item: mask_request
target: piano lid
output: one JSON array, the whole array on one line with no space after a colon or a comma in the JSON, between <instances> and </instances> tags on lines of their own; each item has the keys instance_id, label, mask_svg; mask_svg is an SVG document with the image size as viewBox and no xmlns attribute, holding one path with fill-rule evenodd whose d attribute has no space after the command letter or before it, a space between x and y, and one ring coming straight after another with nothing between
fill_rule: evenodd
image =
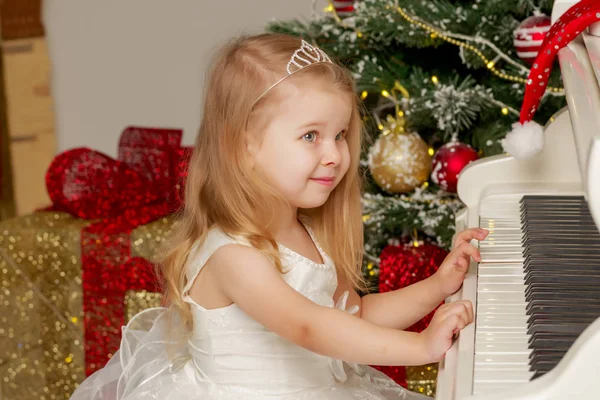
<instances>
[{"instance_id":1,"label":"piano lid","mask_svg":"<svg viewBox=\"0 0 600 400\"><path fill-rule=\"evenodd\" d=\"M596 225L600 228L600 36L596 36L584 31L579 37L560 50L558 54L572 126L578 161L583 182L585 196Z\"/></svg>"},{"instance_id":2,"label":"piano lid","mask_svg":"<svg viewBox=\"0 0 600 400\"><path fill-rule=\"evenodd\" d=\"M586 48L589 58L591 66L596 78L596 82L599 87L600 85L600 36L596 36L589 33L585 33L581 36L583 36Z\"/></svg>"}]
</instances>

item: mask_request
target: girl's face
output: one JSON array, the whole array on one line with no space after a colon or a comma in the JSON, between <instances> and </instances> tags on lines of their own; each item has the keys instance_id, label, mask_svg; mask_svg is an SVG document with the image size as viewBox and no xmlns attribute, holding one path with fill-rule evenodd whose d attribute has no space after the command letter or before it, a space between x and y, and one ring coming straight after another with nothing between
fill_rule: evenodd
<instances>
[{"instance_id":1,"label":"girl's face","mask_svg":"<svg viewBox=\"0 0 600 400\"><path fill-rule=\"evenodd\" d=\"M260 143L248 144L254 169L294 207L307 209L318 207L324 204L333 190L340 182L349 168L350 156L346 137L353 108L353 97L324 84L316 82L307 83L306 80L291 82L282 82L283 100L272 107L273 114L262 135Z\"/></svg>"}]
</instances>

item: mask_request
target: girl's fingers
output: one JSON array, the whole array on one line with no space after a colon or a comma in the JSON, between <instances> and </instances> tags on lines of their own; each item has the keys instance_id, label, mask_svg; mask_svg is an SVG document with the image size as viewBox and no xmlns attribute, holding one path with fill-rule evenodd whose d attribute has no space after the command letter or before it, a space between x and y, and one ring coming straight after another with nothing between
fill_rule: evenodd
<instances>
[{"instance_id":1,"label":"girl's fingers","mask_svg":"<svg viewBox=\"0 0 600 400\"><path fill-rule=\"evenodd\" d=\"M466 325L473 321L473 311L472 304L469 300L457 301L459 302L450 303L451 307L448 311L447 318L453 315L459 316L462 320L463 319Z\"/></svg>"},{"instance_id":2,"label":"girl's fingers","mask_svg":"<svg viewBox=\"0 0 600 400\"><path fill-rule=\"evenodd\" d=\"M456 237L454 246L455 248L459 246L463 243L469 243L472 239L482 240L486 238L489 232L488 230L481 228L470 228L459 233Z\"/></svg>"},{"instance_id":3,"label":"girl's fingers","mask_svg":"<svg viewBox=\"0 0 600 400\"><path fill-rule=\"evenodd\" d=\"M479 249L473 245L469 243L464 243L452 251L457 253L457 255L466 256L467 258L471 257L480 263L481 259Z\"/></svg>"}]
</instances>

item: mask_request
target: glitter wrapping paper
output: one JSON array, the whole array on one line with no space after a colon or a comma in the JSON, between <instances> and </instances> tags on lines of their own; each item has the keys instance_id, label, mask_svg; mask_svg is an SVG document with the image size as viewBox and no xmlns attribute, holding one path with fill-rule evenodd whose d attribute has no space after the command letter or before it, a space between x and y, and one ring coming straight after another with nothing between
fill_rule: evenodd
<instances>
[{"instance_id":1,"label":"glitter wrapping paper","mask_svg":"<svg viewBox=\"0 0 600 400\"><path fill-rule=\"evenodd\" d=\"M134 316L145 309L159 307L162 305L162 294L143 290L139 291L131 290L126 292L125 297L125 318L126 324Z\"/></svg>"},{"instance_id":2,"label":"glitter wrapping paper","mask_svg":"<svg viewBox=\"0 0 600 400\"><path fill-rule=\"evenodd\" d=\"M115 160L89 149L74 149L58 155L48 170L46 183L54 205L42 212L0 222L0 270L2 274L0 344L0 395L7 400L68 398L78 384L87 375L102 367L119 346L121 328L133 314L145 308L160 305L161 299L153 263L161 243L170 232L174 219L170 214L182 204L182 188L191 148L180 147L181 130L132 128L124 130L119 146L119 159Z\"/></svg>"},{"instance_id":3,"label":"glitter wrapping paper","mask_svg":"<svg viewBox=\"0 0 600 400\"><path fill-rule=\"evenodd\" d=\"M91 222L74 218L66 213L41 212L0 222L0 270L1 274L0 309L0 397L7 400L64 399L85 376L83 344L83 326L80 243L81 230Z\"/></svg>"},{"instance_id":4,"label":"glitter wrapping paper","mask_svg":"<svg viewBox=\"0 0 600 400\"><path fill-rule=\"evenodd\" d=\"M386 246L380 256L379 292L385 292L400 289L427 278L435 273L449 252L431 243L420 243L417 247L411 242L405 244ZM419 392L433 397L435 393L435 385L437 373L437 363L418 367L404 367L400 366L394 367L376 367L400 384L413 391ZM406 330L419 333L427 327L434 313L434 311Z\"/></svg>"},{"instance_id":5,"label":"glitter wrapping paper","mask_svg":"<svg viewBox=\"0 0 600 400\"><path fill-rule=\"evenodd\" d=\"M407 383L406 388L412 391L426 395L431 397L435 397L437 378L438 368L436 363L423 366L416 366L406 367L406 381Z\"/></svg>"}]
</instances>

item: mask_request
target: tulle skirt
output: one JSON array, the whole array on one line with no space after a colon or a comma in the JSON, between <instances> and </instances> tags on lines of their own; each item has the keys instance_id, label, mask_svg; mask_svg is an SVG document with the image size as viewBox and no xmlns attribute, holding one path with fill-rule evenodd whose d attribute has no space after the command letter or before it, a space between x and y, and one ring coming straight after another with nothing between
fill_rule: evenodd
<instances>
[{"instance_id":1,"label":"tulle skirt","mask_svg":"<svg viewBox=\"0 0 600 400\"><path fill-rule=\"evenodd\" d=\"M72 395L71 400L126 400L149 399L172 400L202 399L209 400L248 400L271 399L294 400L355 400L428 399L425 396L405 390L384 374L368 366L350 364L332 360L336 382L329 386L298 390L287 387L274 387L267 390L258 390L236 385L229 385L212 382L204 376L189 353L187 342L181 339L184 332L177 332L177 318L173 317L167 308L152 308L144 311L137 315L122 329L123 333L120 348L102 370L97 371L83 382Z\"/></svg>"}]
</instances>

